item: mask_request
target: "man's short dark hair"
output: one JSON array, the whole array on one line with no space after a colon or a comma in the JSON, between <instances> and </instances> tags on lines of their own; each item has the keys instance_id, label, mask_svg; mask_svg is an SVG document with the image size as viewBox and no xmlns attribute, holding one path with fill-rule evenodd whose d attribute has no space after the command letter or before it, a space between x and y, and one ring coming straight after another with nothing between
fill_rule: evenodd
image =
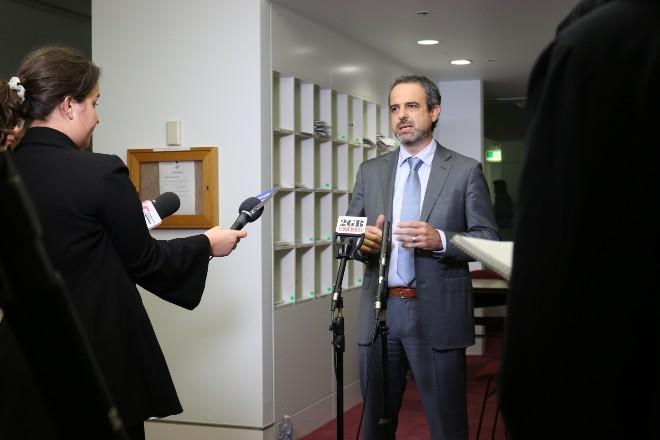
<instances>
[{"instance_id":1,"label":"man's short dark hair","mask_svg":"<svg viewBox=\"0 0 660 440\"><path fill-rule=\"evenodd\" d=\"M391 86L388 95L388 106L391 93L394 87L403 83L417 83L424 89L426 97L427 105L429 111L435 106L441 104L441 95L437 86L435 83L425 76L419 75L404 75L397 78ZM432 129L434 129L437 123L437 119L432 125Z\"/></svg>"}]
</instances>

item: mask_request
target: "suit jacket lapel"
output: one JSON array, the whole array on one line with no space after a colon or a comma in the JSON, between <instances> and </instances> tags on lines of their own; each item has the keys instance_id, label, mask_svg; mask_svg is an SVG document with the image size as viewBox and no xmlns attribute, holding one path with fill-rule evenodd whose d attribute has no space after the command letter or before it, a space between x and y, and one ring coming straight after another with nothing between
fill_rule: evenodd
<instances>
[{"instance_id":1,"label":"suit jacket lapel","mask_svg":"<svg viewBox=\"0 0 660 440\"><path fill-rule=\"evenodd\" d=\"M396 170L399 154L399 148L385 156L380 174L381 184L384 191L381 191L383 199L382 201L386 211L384 212L386 220L391 220L393 217L392 213L393 209L392 205L393 201L394 189Z\"/></svg>"},{"instance_id":2,"label":"suit jacket lapel","mask_svg":"<svg viewBox=\"0 0 660 440\"><path fill-rule=\"evenodd\" d=\"M437 199L440 194L448 176L452 166L450 161L452 153L436 141L436 150L431 169L420 216L420 220L427 221L431 211ZM391 209L391 201L390 206Z\"/></svg>"}]
</instances>

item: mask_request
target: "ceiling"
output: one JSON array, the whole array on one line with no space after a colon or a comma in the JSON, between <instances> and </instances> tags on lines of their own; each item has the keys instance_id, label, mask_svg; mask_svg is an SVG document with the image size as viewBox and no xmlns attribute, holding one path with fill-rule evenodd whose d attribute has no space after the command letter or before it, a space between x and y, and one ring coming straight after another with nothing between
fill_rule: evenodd
<instances>
[{"instance_id":1,"label":"ceiling","mask_svg":"<svg viewBox=\"0 0 660 440\"><path fill-rule=\"evenodd\" d=\"M21 4L29 7L40 8L51 12L67 14L81 18L91 19L91 0L67 0L65 3L57 0L8 0L14 3Z\"/></svg>"},{"instance_id":2,"label":"ceiling","mask_svg":"<svg viewBox=\"0 0 660 440\"><path fill-rule=\"evenodd\" d=\"M542 50L551 40L558 23L580 0L273 0L272 1L385 55L409 68L411 72L424 74L435 80L480 79L484 80L484 92L486 100L503 100L520 98L526 96L526 82L534 62ZM89 20L91 9L91 0L67 0L64 7L59 0L6 0L13 3ZM450 59L465 58L473 61L472 65L457 67L449 64ZM434 46L420 46L415 43L420 39L436 39L441 43ZM417 15L416 11L429 11L428 15Z\"/></svg>"},{"instance_id":3,"label":"ceiling","mask_svg":"<svg viewBox=\"0 0 660 440\"><path fill-rule=\"evenodd\" d=\"M0 78L9 78L15 74L24 56L32 49L46 45L59 45L77 48L87 55L91 56L91 0L0 0L0 17L7 18L0 27L0 42L4 42L0 62Z\"/></svg>"},{"instance_id":4,"label":"ceiling","mask_svg":"<svg viewBox=\"0 0 660 440\"><path fill-rule=\"evenodd\" d=\"M557 24L579 0L310 0L273 0L273 1L334 31L377 51L410 68L411 72L424 74L435 80L483 79L485 99L507 99L524 97L526 93L526 82L534 62L545 46L551 41ZM473 61L472 65L458 67L448 62L457 58L466 58ZM420 46L415 43L422 38L439 40L440 44L433 46ZM417 15L416 11L429 11L428 15Z\"/></svg>"}]
</instances>

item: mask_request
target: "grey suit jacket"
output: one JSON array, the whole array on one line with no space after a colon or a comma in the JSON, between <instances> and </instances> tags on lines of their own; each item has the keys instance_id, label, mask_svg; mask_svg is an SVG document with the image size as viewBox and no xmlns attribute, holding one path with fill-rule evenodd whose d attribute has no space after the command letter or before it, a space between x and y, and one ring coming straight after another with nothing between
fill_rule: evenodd
<instances>
[{"instance_id":1,"label":"grey suit jacket","mask_svg":"<svg viewBox=\"0 0 660 440\"><path fill-rule=\"evenodd\" d=\"M474 315L468 264L472 259L449 242L453 234L463 234L480 238L498 240L499 238L490 200L488 188L479 162L443 147L436 141L436 149L420 215L420 219L445 232L447 240L445 252L441 255L426 250L415 250L416 287L424 334L434 348L439 350L465 347L474 344ZM392 202L397 161L399 150L362 163L358 171L350 205L346 215L353 216L366 216L369 224L374 225L378 215L384 214L386 219L392 219ZM363 261L366 265L360 304L358 330L358 344L369 344L375 327L374 297L378 282L378 258L370 258Z\"/></svg>"}]
</instances>

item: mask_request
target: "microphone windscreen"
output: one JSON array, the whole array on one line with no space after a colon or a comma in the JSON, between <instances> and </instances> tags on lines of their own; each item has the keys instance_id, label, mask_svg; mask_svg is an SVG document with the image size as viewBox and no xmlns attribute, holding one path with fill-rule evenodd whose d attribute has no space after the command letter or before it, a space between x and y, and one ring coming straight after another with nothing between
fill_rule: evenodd
<instances>
[{"instance_id":1,"label":"microphone windscreen","mask_svg":"<svg viewBox=\"0 0 660 440\"><path fill-rule=\"evenodd\" d=\"M161 218L165 218L175 213L179 209L180 205L180 200L177 194L170 192L165 192L154 199L152 202L158 214Z\"/></svg>"},{"instance_id":2,"label":"microphone windscreen","mask_svg":"<svg viewBox=\"0 0 660 440\"><path fill-rule=\"evenodd\" d=\"M251 197L244 200L241 204L238 210L239 214L244 212L249 213L261 202L257 197ZM263 213L264 208L263 206L257 210L254 214L249 214L249 222L252 222L258 219Z\"/></svg>"}]
</instances>

